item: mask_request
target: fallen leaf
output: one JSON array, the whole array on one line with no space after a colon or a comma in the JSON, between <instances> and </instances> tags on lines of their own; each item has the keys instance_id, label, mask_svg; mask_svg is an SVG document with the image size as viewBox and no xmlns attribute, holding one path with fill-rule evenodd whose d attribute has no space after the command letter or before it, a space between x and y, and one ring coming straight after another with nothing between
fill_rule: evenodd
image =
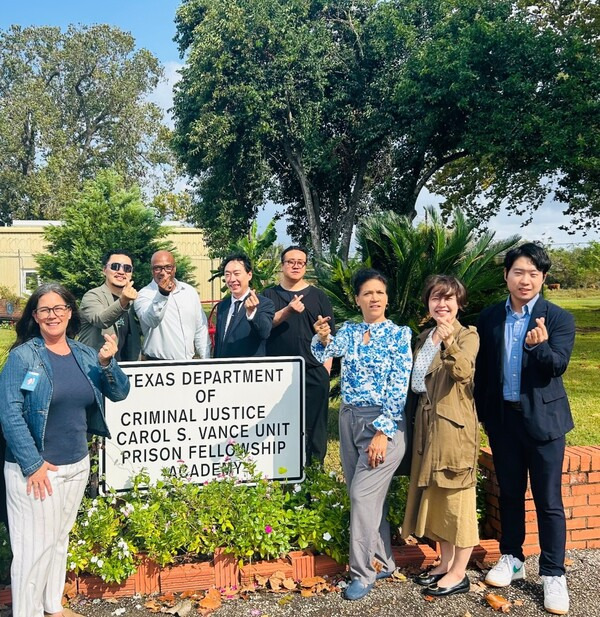
<instances>
[{"instance_id":1,"label":"fallen leaf","mask_svg":"<svg viewBox=\"0 0 600 617\"><path fill-rule=\"evenodd\" d=\"M515 600L512 602L514 606L522 606L524 605L524 601L522 600Z\"/></svg>"},{"instance_id":2,"label":"fallen leaf","mask_svg":"<svg viewBox=\"0 0 600 617\"><path fill-rule=\"evenodd\" d=\"M169 605L170 606L174 606L176 600L173 592L168 592L158 597L159 601Z\"/></svg>"},{"instance_id":3,"label":"fallen leaf","mask_svg":"<svg viewBox=\"0 0 600 617\"><path fill-rule=\"evenodd\" d=\"M266 587L268 581L268 577L259 574L255 574L255 579L257 583L260 587Z\"/></svg>"},{"instance_id":4,"label":"fallen leaf","mask_svg":"<svg viewBox=\"0 0 600 617\"><path fill-rule=\"evenodd\" d=\"M489 593L491 594L486 595L485 598L487 602L494 610L499 611L505 613L509 612L512 606L511 602L502 596L495 594Z\"/></svg>"},{"instance_id":5,"label":"fallen leaf","mask_svg":"<svg viewBox=\"0 0 600 617\"><path fill-rule=\"evenodd\" d=\"M296 582L290 577L284 579L282 584L284 588L291 591L296 589Z\"/></svg>"},{"instance_id":6,"label":"fallen leaf","mask_svg":"<svg viewBox=\"0 0 600 617\"><path fill-rule=\"evenodd\" d=\"M76 580L67 580L65 584L63 592L63 596L69 599L74 598L77 594L77 587Z\"/></svg>"},{"instance_id":7,"label":"fallen leaf","mask_svg":"<svg viewBox=\"0 0 600 617\"><path fill-rule=\"evenodd\" d=\"M301 597L312 597L315 595L312 589L308 588L306 589L301 589Z\"/></svg>"},{"instance_id":8,"label":"fallen leaf","mask_svg":"<svg viewBox=\"0 0 600 617\"><path fill-rule=\"evenodd\" d=\"M203 599L199 603L199 608L207 610L215 610L222 605L221 595L219 591L213 588L208 591Z\"/></svg>"},{"instance_id":9,"label":"fallen leaf","mask_svg":"<svg viewBox=\"0 0 600 617\"><path fill-rule=\"evenodd\" d=\"M168 614L176 615L179 617L187 617L190 613L193 607L191 600L183 600L173 607L165 611Z\"/></svg>"},{"instance_id":10,"label":"fallen leaf","mask_svg":"<svg viewBox=\"0 0 600 617\"><path fill-rule=\"evenodd\" d=\"M426 601L431 602L435 601L435 598L432 596L428 595L424 595L423 597Z\"/></svg>"},{"instance_id":11,"label":"fallen leaf","mask_svg":"<svg viewBox=\"0 0 600 617\"><path fill-rule=\"evenodd\" d=\"M390 579L402 582L406 582L408 580L406 576L401 572L397 569L395 569Z\"/></svg>"},{"instance_id":12,"label":"fallen leaf","mask_svg":"<svg viewBox=\"0 0 600 617\"><path fill-rule=\"evenodd\" d=\"M192 599L198 599L202 596L201 595L198 591L189 589L184 591L181 594L181 599L191 598Z\"/></svg>"},{"instance_id":13,"label":"fallen leaf","mask_svg":"<svg viewBox=\"0 0 600 617\"><path fill-rule=\"evenodd\" d=\"M308 588L312 587L318 584L319 583L326 583L325 579L319 576L316 576L312 577L306 577L300 581L300 583L301 587Z\"/></svg>"},{"instance_id":14,"label":"fallen leaf","mask_svg":"<svg viewBox=\"0 0 600 617\"><path fill-rule=\"evenodd\" d=\"M156 600L152 599L143 604L145 605L143 606L152 612L155 613L161 612L162 608L162 607Z\"/></svg>"},{"instance_id":15,"label":"fallen leaf","mask_svg":"<svg viewBox=\"0 0 600 617\"><path fill-rule=\"evenodd\" d=\"M569 558L565 558L564 562L565 566L572 566L574 562L573 559Z\"/></svg>"},{"instance_id":16,"label":"fallen leaf","mask_svg":"<svg viewBox=\"0 0 600 617\"><path fill-rule=\"evenodd\" d=\"M105 602L113 604L116 604L120 601L116 598L107 598L105 601Z\"/></svg>"},{"instance_id":17,"label":"fallen leaf","mask_svg":"<svg viewBox=\"0 0 600 617\"><path fill-rule=\"evenodd\" d=\"M292 594L288 594L284 596L278 601L278 606L284 606L290 603L293 599L293 595Z\"/></svg>"},{"instance_id":18,"label":"fallen leaf","mask_svg":"<svg viewBox=\"0 0 600 617\"><path fill-rule=\"evenodd\" d=\"M468 611L466 611L463 616L464 617L472 617L471 613Z\"/></svg>"}]
</instances>

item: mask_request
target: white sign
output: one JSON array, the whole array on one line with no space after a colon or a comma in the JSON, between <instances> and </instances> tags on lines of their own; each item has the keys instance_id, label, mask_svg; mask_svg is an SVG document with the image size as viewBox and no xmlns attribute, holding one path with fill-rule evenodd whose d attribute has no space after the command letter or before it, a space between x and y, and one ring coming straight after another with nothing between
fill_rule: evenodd
<instances>
[{"instance_id":1,"label":"white sign","mask_svg":"<svg viewBox=\"0 0 600 617\"><path fill-rule=\"evenodd\" d=\"M107 421L111 433L100 458L100 473L105 475L104 486L120 491L130 488L130 478L145 467L153 480L159 479L165 467L172 474L179 474L183 464L191 481L202 484L220 476L223 462L231 462L235 473L244 479L243 466L234 457L234 443L239 444L257 464L257 470L271 479L296 482L303 478L304 454L304 360L299 357L289 358L265 358L187 361L155 361L122 363L121 367L130 379L131 389L126 400L115 403L105 399Z\"/></svg>"}]
</instances>

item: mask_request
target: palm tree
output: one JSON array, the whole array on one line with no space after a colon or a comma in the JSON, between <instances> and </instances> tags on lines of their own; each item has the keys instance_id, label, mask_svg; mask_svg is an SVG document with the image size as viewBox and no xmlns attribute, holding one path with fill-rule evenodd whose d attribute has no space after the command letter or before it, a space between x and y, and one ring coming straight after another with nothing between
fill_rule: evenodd
<instances>
[{"instance_id":1,"label":"palm tree","mask_svg":"<svg viewBox=\"0 0 600 617\"><path fill-rule=\"evenodd\" d=\"M429 317L421 299L421 294L426 278L432 274L449 274L460 277L469 292L469 305L461 320L472 324L483 307L503 297L506 293L500 257L519 241L518 235L499 241L494 241L494 232L485 232L477 235L475 223L468 221L460 210L453 211L451 224L447 226L432 207L427 212L427 222L414 226L409 218L390 212L378 213L363 220L357 231L358 257L345 264L338 258L332 257L323 261L319 270L319 282L330 298L338 322L357 317L351 283L354 272L361 267L372 267L387 275L389 303L388 317L396 323L408 325L417 333Z\"/></svg>"}]
</instances>

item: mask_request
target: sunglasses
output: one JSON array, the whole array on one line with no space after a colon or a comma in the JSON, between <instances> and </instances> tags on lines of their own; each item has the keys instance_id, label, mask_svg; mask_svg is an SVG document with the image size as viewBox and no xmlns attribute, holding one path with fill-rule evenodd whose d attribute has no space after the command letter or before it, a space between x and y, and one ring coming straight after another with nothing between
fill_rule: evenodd
<instances>
[{"instance_id":1,"label":"sunglasses","mask_svg":"<svg viewBox=\"0 0 600 617\"><path fill-rule=\"evenodd\" d=\"M109 264L107 264L110 269L114 271L118 271L122 269L124 273L131 273L133 269L133 266L129 264L124 264L117 262L113 262Z\"/></svg>"}]
</instances>

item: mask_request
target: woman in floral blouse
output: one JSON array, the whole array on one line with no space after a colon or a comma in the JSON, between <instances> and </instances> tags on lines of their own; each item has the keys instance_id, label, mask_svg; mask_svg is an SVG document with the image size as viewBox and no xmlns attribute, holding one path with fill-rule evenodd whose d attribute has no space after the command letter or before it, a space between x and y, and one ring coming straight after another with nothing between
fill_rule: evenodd
<instances>
[{"instance_id":1,"label":"woman in floral blouse","mask_svg":"<svg viewBox=\"0 0 600 617\"><path fill-rule=\"evenodd\" d=\"M390 576L395 568L391 547L390 529L387 520L387 493L393 476L405 453L406 447L405 422L403 414L412 362L410 329L405 326L400 327L385 318L385 311L388 302L386 278L376 270L367 269L356 272L353 284L356 302L363 315L362 323L346 321L335 336L331 336L328 319L320 316L314 326L316 334L312 342L312 352L319 361L323 362L331 357L343 357L341 378L342 402L339 418L340 450L343 469L351 501L350 546L350 568L351 582L344 594L345 599L354 600L362 598L371 590L376 579ZM380 563L380 571L373 564L374 560Z\"/></svg>"}]
</instances>

